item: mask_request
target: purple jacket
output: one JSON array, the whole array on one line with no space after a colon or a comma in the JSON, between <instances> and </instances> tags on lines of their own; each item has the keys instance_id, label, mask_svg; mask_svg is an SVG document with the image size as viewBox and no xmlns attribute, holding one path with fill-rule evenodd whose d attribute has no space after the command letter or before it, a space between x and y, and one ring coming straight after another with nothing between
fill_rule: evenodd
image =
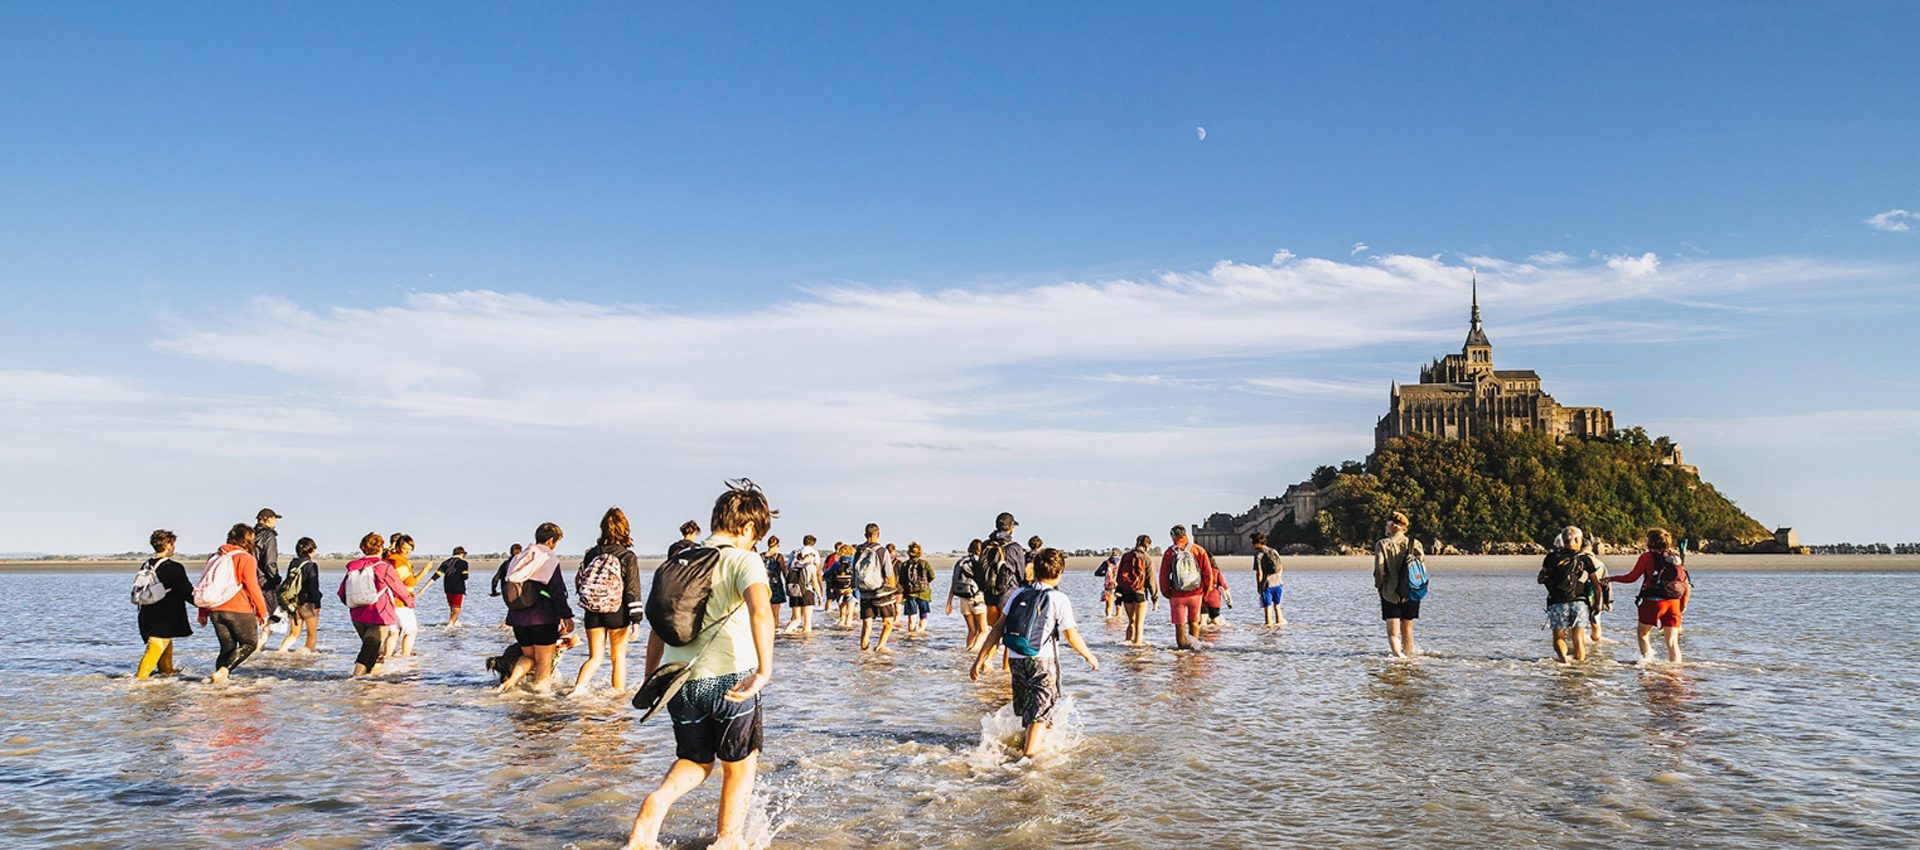
<instances>
[{"instance_id":1,"label":"purple jacket","mask_svg":"<svg viewBox=\"0 0 1920 850\"><path fill-rule=\"evenodd\" d=\"M519 610L509 610L505 622L511 626L537 626L550 625L575 618L568 602L568 593L561 569L555 568L540 601L531 607Z\"/></svg>"}]
</instances>

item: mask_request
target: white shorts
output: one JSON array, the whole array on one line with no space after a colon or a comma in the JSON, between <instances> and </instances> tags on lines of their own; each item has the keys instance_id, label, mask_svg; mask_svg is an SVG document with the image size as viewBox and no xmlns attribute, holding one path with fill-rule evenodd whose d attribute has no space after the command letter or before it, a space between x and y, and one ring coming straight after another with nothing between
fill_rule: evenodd
<instances>
[{"instance_id":1,"label":"white shorts","mask_svg":"<svg viewBox=\"0 0 1920 850\"><path fill-rule=\"evenodd\" d=\"M403 636L414 635L419 631L418 619L415 609L395 605L395 611L398 631Z\"/></svg>"}]
</instances>

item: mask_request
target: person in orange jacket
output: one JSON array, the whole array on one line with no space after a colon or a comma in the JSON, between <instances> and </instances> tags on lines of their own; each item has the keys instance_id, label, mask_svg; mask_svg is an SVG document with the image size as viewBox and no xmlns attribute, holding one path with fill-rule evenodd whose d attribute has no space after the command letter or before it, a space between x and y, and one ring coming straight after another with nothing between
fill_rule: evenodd
<instances>
[{"instance_id":1,"label":"person in orange jacket","mask_svg":"<svg viewBox=\"0 0 1920 850\"><path fill-rule=\"evenodd\" d=\"M261 631L270 613L259 583L256 559L251 551L255 535L253 526L241 522L230 529L226 542L209 561L195 590L194 601L199 610L198 621L203 627L211 621L220 646L215 670L208 682L223 682L237 666L259 648Z\"/></svg>"}]
</instances>

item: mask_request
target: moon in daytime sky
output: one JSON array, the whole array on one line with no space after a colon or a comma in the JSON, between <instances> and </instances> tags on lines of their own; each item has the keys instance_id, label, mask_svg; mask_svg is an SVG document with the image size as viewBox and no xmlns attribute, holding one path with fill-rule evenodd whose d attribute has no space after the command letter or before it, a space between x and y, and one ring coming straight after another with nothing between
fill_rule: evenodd
<instances>
[{"instance_id":1,"label":"moon in daytime sky","mask_svg":"<svg viewBox=\"0 0 1920 850\"><path fill-rule=\"evenodd\" d=\"M1196 127L1197 140L1204 141L1207 136L1207 129L1203 126Z\"/></svg>"}]
</instances>

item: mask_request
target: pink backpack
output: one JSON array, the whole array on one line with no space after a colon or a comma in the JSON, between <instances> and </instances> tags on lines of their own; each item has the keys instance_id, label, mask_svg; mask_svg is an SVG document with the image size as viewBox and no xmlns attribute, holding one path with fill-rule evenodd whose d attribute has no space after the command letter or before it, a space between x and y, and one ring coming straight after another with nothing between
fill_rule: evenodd
<instances>
[{"instance_id":1,"label":"pink backpack","mask_svg":"<svg viewBox=\"0 0 1920 850\"><path fill-rule=\"evenodd\" d=\"M194 590L193 601L197 607L211 609L227 603L242 591L242 587L237 578L236 557L238 550L218 552L210 557Z\"/></svg>"}]
</instances>

